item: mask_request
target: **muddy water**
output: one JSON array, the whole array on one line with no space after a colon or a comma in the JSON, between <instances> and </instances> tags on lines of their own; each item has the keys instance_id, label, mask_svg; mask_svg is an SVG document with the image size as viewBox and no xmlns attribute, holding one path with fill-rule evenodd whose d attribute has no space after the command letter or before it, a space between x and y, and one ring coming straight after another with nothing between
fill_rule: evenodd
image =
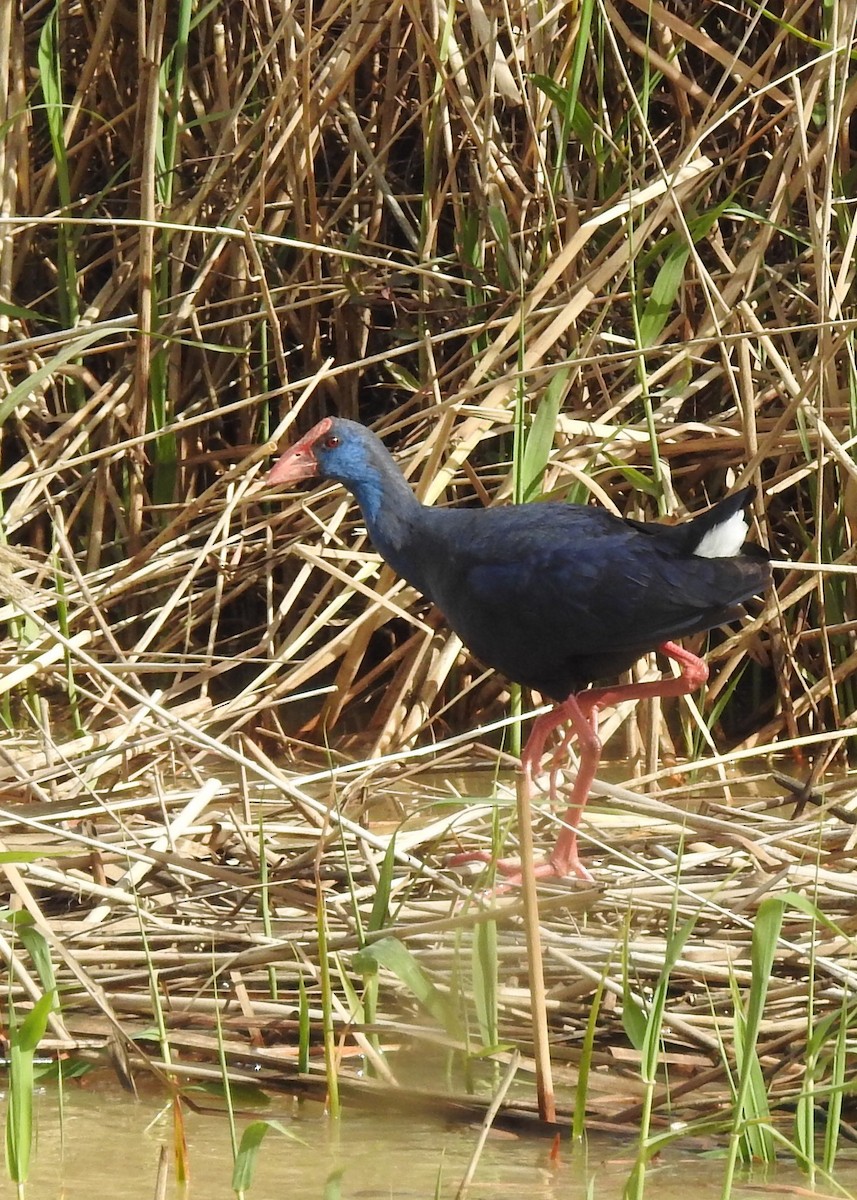
<instances>
[{"instance_id":1,"label":"muddy water","mask_svg":"<svg viewBox=\"0 0 857 1200\"><path fill-rule=\"evenodd\" d=\"M148 1200L155 1195L159 1159L164 1148L170 1176L164 1196L206 1200L231 1197L232 1164L228 1124L224 1114L186 1112L186 1129L191 1177L187 1190L177 1183L172 1158L173 1133L171 1115L154 1096L137 1101L116 1089L67 1087L62 1118L56 1090L41 1091L37 1108L37 1142L26 1196L84 1200L100 1195L115 1200ZM263 1200L429 1200L436 1195L453 1200L477 1140L478 1129L346 1112L338 1125L328 1120L316 1103L304 1102L298 1108L277 1097L263 1117L281 1122L300 1142L271 1130L264 1142L248 1197ZM466 1196L534 1200L619 1199L632 1167L633 1147L591 1138L586 1156L561 1149L558 1161L552 1161L549 1140L498 1133L489 1137ZM645 1195L660 1200L685 1200L691 1187L696 1200L718 1197L722 1187L723 1159L673 1150L648 1172ZM807 1192L807 1178L786 1164L773 1173L744 1177L733 1193L739 1197L747 1184L762 1188L768 1200ZM857 1185L857 1161L843 1168L839 1183ZM819 1179L818 1192L829 1191Z\"/></svg>"}]
</instances>

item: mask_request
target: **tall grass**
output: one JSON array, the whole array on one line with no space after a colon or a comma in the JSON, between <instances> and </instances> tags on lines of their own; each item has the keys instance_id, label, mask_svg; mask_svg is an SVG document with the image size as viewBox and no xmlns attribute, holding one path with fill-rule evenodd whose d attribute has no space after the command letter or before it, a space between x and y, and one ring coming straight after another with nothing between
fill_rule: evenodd
<instances>
[{"instance_id":1,"label":"tall grass","mask_svg":"<svg viewBox=\"0 0 857 1200\"><path fill-rule=\"evenodd\" d=\"M838 1136L814 1137L818 1095L836 1132L851 1058L853 973L843 915L851 902L849 752L855 732L855 466L857 379L853 349L855 5L689 5L583 0L578 6L465 8L153 4L134 20L116 6L5 6L0 14L0 472L2 618L0 858L7 898L38 922L66 994L49 1027L56 1053L78 1047L77 1017L103 1022L106 1039L133 1017L159 1023L160 1048L134 1047L134 1064L189 1078L182 1024L149 981L182 1000L216 1067L212 1014L222 1016L223 1068L237 1077L251 1046L265 1080L277 1084L289 1054L303 1087L361 1087L348 1053L367 1054L380 1087L409 1049L437 1048L468 1076L467 1027L501 1048L529 1037L519 914L459 910L470 889L440 868L452 844L486 845L496 804L466 806L482 787L509 802L503 733L519 719L505 682L483 671L373 554L342 491L330 486L272 503L254 488L274 447L331 410L375 424L425 502L481 504L545 497L597 502L632 516L682 515L749 481L757 488L754 534L774 550L777 591L708 645L712 674L705 696L678 707L604 715L603 731L628 767L584 827L603 892L541 897L544 964L561 1113L584 1109L635 1133L640 1191L657 1112L727 1108L734 1170L760 1125L779 1154L788 1107L799 1112L791 1139L808 1171L834 1169ZM742 1013L753 969L752 918L785 890L812 896L819 920L786 909L761 1010ZM808 811L783 807L765 760L782 747L794 755ZM636 1056L646 1104L636 1112L593 1086ZM21 1022L41 995L18 944L2 949ZM241 979L243 1008L212 987L210 955ZM711 1081L704 1096L676 1080L675 1061ZM652 988L631 1038L626 1007Z\"/></svg>"}]
</instances>

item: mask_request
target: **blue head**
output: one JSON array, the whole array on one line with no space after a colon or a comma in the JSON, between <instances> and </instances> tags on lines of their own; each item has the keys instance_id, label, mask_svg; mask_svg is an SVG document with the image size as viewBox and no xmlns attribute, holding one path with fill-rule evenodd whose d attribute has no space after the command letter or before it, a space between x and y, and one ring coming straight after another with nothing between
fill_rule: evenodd
<instances>
[{"instance_id":1,"label":"blue head","mask_svg":"<svg viewBox=\"0 0 857 1200\"><path fill-rule=\"evenodd\" d=\"M311 478L338 481L355 495L368 522L381 517L385 507L402 506L405 491L411 503L417 503L388 452L376 435L359 423L342 418L327 417L314 426L307 434L282 454L268 475L268 484L292 484Z\"/></svg>"}]
</instances>

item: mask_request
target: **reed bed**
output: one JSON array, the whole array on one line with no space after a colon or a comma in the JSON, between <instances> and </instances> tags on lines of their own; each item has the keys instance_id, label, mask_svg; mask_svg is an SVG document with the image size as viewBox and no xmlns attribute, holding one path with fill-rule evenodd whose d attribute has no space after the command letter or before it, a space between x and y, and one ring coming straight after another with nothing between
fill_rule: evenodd
<instances>
[{"instance_id":1,"label":"reed bed","mask_svg":"<svg viewBox=\"0 0 857 1200\"><path fill-rule=\"evenodd\" d=\"M441 867L449 847L489 844L495 802L512 812L509 778L497 787L466 749L455 766L486 785L484 804L463 804L453 776L422 772L417 787L403 785L395 764L368 765L332 795L328 780L284 773L254 752L228 754L185 743L187 777L205 777L194 789L175 786L176 763L154 762L147 732L159 718L147 711L132 715L121 778L99 781L98 765L115 762L116 749L106 746L72 757L69 743L45 742L55 765L27 764L26 777L43 802L4 803L0 815L3 862L12 895L51 949L60 1003L42 1048L88 1056L108 1045L182 1081L196 1078L221 1041L236 1070L254 1063L258 1082L301 1092L329 1086L320 1049L322 998L317 921L320 904L325 915L338 1069L355 1090L366 1062L378 1085L443 1091L446 1059L459 1060L451 1096L461 1102L467 1087L463 1062L489 1048L503 1060L512 1044L530 1046L530 1014L520 902L515 896L487 897ZM723 788L714 778L665 791L656 800L611 783L587 826L600 883L594 887L544 886L541 907L547 997L561 1109L571 1108L593 994L602 985L587 1103L590 1114L627 1130L639 1105L639 1056L625 1028L629 1005L644 1011L664 968L671 927L692 919L694 933L670 971L670 1002L664 1020L669 1088L659 1099L675 1119L709 1115L728 1103L728 1056L743 995L752 987L751 938L760 901L780 897L787 912L776 947L759 1049L775 1100L793 1106L804 1085L804 1055L817 1023L849 1009L854 984L853 911L856 892L848 862L855 827L848 811L811 807L796 821L790 794L771 797L769 775L732 777L733 807L712 800ZM40 993L38 976L12 930L3 938L13 971L9 989L17 1005ZM363 821L367 791L423 810L403 821ZM475 960L486 923L495 931L490 979L480 979ZM307 1062L299 1071L301 1013L306 1004L313 1033ZM382 981L370 1020L363 1009L369 978L380 969ZM169 1057L157 1043L152 1026L153 1002L161 1009ZM490 992L495 1007L493 1037L480 1014ZM134 763L158 786L143 796ZM53 785L74 778L76 794L57 795ZM418 972L429 991L416 988L410 971ZM387 947L373 964L372 947Z\"/></svg>"},{"instance_id":2,"label":"reed bed","mask_svg":"<svg viewBox=\"0 0 857 1200\"><path fill-rule=\"evenodd\" d=\"M624 1129L676 1117L742 1133L797 1111L801 1162L813 1162L808 1112L823 1104L838 1134L852 1015L854 789L847 763L855 726L855 446L853 125L856 4L696 5L584 0L566 7L358 5L38 3L0 13L0 497L9 564L0 648L0 865L9 915L1 940L14 1012L57 987L41 1045L60 1055L111 1052L121 1072L146 1066L174 1083L226 1069L274 1087L406 1091L417 1060L438 1063L429 1091L487 1097L498 1077L479 1055L531 1049L520 903L443 868L450 850L514 840L510 797L518 699L471 660L415 594L378 561L338 488L273 499L258 486L274 448L329 410L372 422L427 503L491 503L548 496L597 501L629 516L680 516L749 481L757 487L754 536L772 549L777 587L739 625L711 636L707 692L681 705L616 712L605 724L617 760L586 825L598 886L544 886L541 907L547 1001L561 1106ZM762 980L753 937L767 929L771 976ZM654 1014L659 1055L639 1029ZM553 836L544 811L536 838Z\"/></svg>"}]
</instances>

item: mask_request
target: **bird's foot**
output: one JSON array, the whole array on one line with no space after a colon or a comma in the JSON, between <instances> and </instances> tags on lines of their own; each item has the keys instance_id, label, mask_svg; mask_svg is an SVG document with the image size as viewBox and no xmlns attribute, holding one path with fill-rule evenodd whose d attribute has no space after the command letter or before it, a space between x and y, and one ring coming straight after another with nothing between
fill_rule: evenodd
<instances>
[{"instance_id":1,"label":"bird's foot","mask_svg":"<svg viewBox=\"0 0 857 1200\"><path fill-rule=\"evenodd\" d=\"M497 871L505 877L504 882L494 891L504 891L521 885L523 877L521 860L511 858L496 859L487 851L467 851L453 856L447 860L447 866L454 867L473 862L478 862L495 867ZM534 864L533 871L535 879L564 878L571 875L585 882L594 883L595 879L576 854L570 856L561 860L555 855Z\"/></svg>"}]
</instances>

